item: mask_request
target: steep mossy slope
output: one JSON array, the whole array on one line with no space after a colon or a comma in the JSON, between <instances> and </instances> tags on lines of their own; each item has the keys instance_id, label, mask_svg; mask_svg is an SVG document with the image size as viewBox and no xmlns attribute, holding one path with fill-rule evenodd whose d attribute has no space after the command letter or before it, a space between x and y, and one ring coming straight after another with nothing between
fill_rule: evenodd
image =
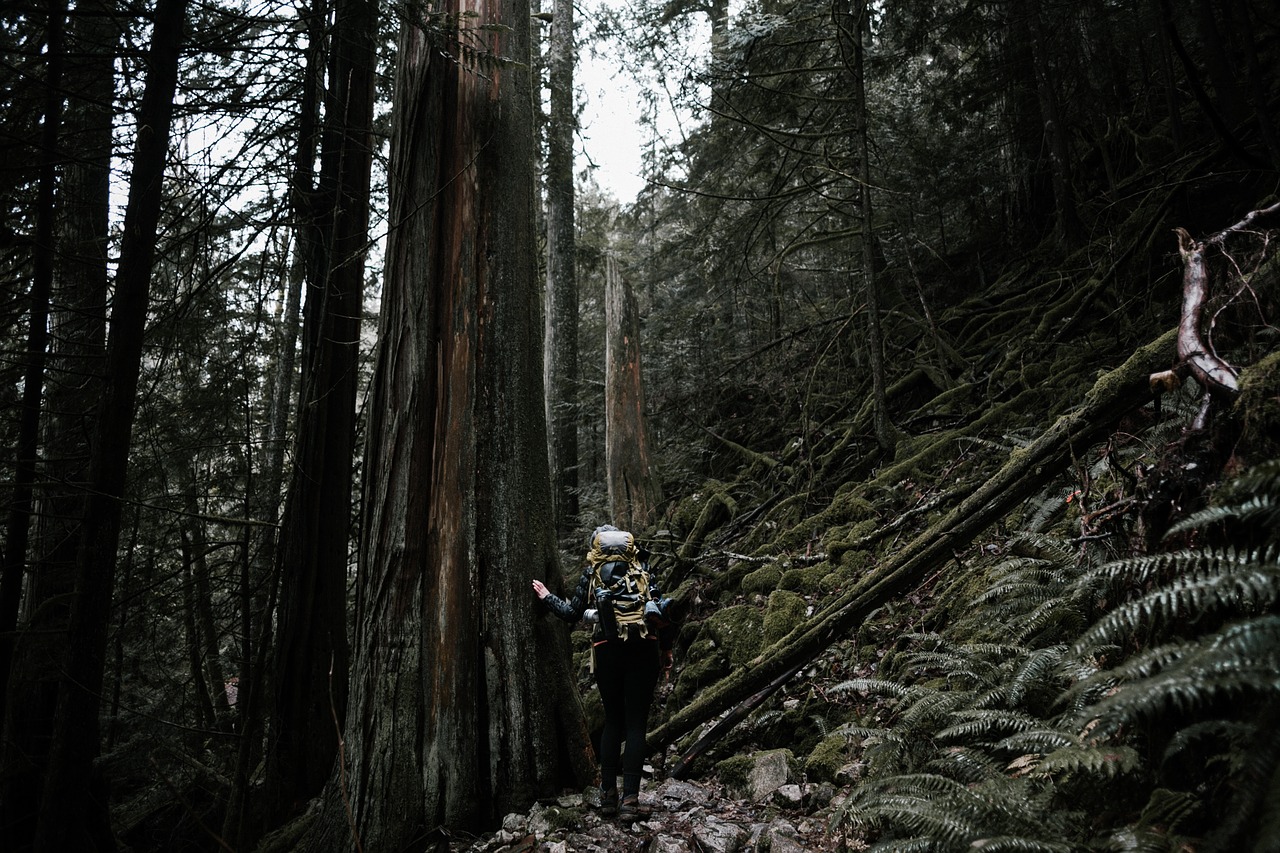
<instances>
[{"instance_id":1,"label":"steep mossy slope","mask_svg":"<svg viewBox=\"0 0 1280 853\"><path fill-rule=\"evenodd\" d=\"M1201 427L1201 387L1192 380L1157 395L1144 378L1179 363L1173 336L1181 312L1183 271L1172 229L1183 226L1203 240L1274 202L1275 174L1256 176L1213 204L1216 221L1184 204L1200 180L1220 188L1203 158L1185 172L1189 185L1150 190L1103 239L1067 253L1052 245L1004 261L1006 272L978 291L942 266L930 271L956 299L934 311L934 327L911 332L903 313L885 312L893 375L887 390L898 443L885 453L872 436L869 376L826 377L820 393L839 397L839 419L761 424L721 444L717 478L682 500L651 539L687 616L680 637L679 666L653 733L654 746L671 746L678 773L707 774L725 757L758 749L787 747L819 777L853 779L835 829L884 849L1177 849L1186 837L1223 849L1272 849L1278 835L1257 817L1275 800L1280 742L1258 722L1280 702L1274 622L1280 593L1275 531L1277 438L1280 433L1280 265L1274 248L1280 216L1264 217L1210 247L1211 294L1200 330L1214 353L1239 370L1239 395L1215 399ZM1113 698L1120 685L1162 679L1169 683L1131 706Z\"/></svg>"}]
</instances>

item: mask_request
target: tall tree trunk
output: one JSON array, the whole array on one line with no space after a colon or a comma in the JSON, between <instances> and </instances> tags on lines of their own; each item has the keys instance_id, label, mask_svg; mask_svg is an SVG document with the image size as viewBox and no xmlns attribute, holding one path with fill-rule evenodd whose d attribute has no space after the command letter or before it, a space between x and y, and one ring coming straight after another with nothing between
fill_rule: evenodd
<instances>
[{"instance_id":1,"label":"tall tree trunk","mask_svg":"<svg viewBox=\"0 0 1280 853\"><path fill-rule=\"evenodd\" d=\"M27 347L12 496L7 515L3 551L0 555L0 702L5 710L0 755L0 835L11 840L15 849L28 849L37 828L33 819L38 802L39 776L46 757L49 720L54 706L65 613L54 598L46 614L50 632L46 637L31 636L25 649L16 642L19 611L27 568L34 499L48 340L49 305L54 268L55 181L62 108L63 32L66 14L66 0L53 0L48 5L46 31L46 96L41 136L31 284L29 294ZM28 586L35 592L43 592L45 578L33 578Z\"/></svg>"},{"instance_id":2,"label":"tall tree trunk","mask_svg":"<svg viewBox=\"0 0 1280 853\"><path fill-rule=\"evenodd\" d=\"M322 140L318 220L322 259L308 282L303 331L303 371L294 472L281 528L281 588L267 770L267 823L291 813L321 790L332 767L346 702L349 645L346 633L347 587L359 345L372 156L372 122L378 10L376 0L340 0L336 2Z\"/></svg>"},{"instance_id":3,"label":"tall tree trunk","mask_svg":"<svg viewBox=\"0 0 1280 853\"><path fill-rule=\"evenodd\" d=\"M574 528L578 512L578 448L577 433L580 408L578 400L578 300L575 257L575 195L573 165L573 141L577 121L573 105L574 53L573 22L573 0L555 0L550 42L550 120L547 139L546 208L547 284L545 294L545 333L544 374L547 396L550 459L558 528L563 532Z\"/></svg>"},{"instance_id":4,"label":"tall tree trunk","mask_svg":"<svg viewBox=\"0 0 1280 853\"><path fill-rule=\"evenodd\" d=\"M859 199L862 254L861 265L866 301L867 342L873 389L873 425L878 444L886 453L891 453L896 443L895 431L888 415L883 342L879 305L880 297L878 281L875 272L875 238L869 157L869 117L866 100L864 38L869 31L868 20L869 10L867 0L855 0L847 25L841 28L845 62L853 77L857 123L856 147L859 163Z\"/></svg>"},{"instance_id":5,"label":"tall tree trunk","mask_svg":"<svg viewBox=\"0 0 1280 853\"><path fill-rule=\"evenodd\" d=\"M1042 10L1035 4L1028 12L1032 17L1032 30L1038 59L1034 64L1036 89L1044 131L1045 146L1048 152L1054 199L1058 235L1064 246L1070 248L1082 243L1084 230L1077 209L1072 178L1069 133L1061 108L1056 83L1058 75L1056 71L1057 62L1053 48L1054 39L1048 33Z\"/></svg>"},{"instance_id":6,"label":"tall tree trunk","mask_svg":"<svg viewBox=\"0 0 1280 853\"><path fill-rule=\"evenodd\" d=\"M5 587L1 637L14 639L11 650L0 651L5 666L13 662L4 692L3 736L0 740L0 834L17 850L28 849L33 842L42 775L45 767L66 643L69 601L74 586L75 544L82 507L88 450L84 437L90 432L93 407L100 394L99 378L105 347L105 307L108 281L107 250L113 90L113 66L117 27L101 2L83 2L69 16L64 51L49 51L49 59L61 56L64 66L61 89L67 100L57 150L61 174L58 185L56 253L49 247L54 277L49 309L49 342L41 429L44 447L30 553L13 532L8 535L6 557L22 553L27 572L19 633L9 634L18 615L17 586ZM48 122L44 132L57 131L58 122ZM51 144L45 145L51 161L56 154Z\"/></svg>"},{"instance_id":7,"label":"tall tree trunk","mask_svg":"<svg viewBox=\"0 0 1280 853\"><path fill-rule=\"evenodd\" d=\"M616 258L609 256L606 267L605 320L605 440L606 478L613 523L628 529L642 530L654 522L661 495L661 487L652 469L641 364L640 325L637 305L629 283L619 270Z\"/></svg>"},{"instance_id":8,"label":"tall tree trunk","mask_svg":"<svg viewBox=\"0 0 1280 853\"><path fill-rule=\"evenodd\" d=\"M7 517L3 552L0 556L0 698L6 695L13 650L12 641L16 628L30 536L48 341L48 323L54 271L55 191L59 137L62 119L63 33L66 15L66 0L51 0L47 11L45 104L41 135L31 285L29 293L27 348L12 497Z\"/></svg>"},{"instance_id":9,"label":"tall tree trunk","mask_svg":"<svg viewBox=\"0 0 1280 853\"><path fill-rule=\"evenodd\" d=\"M107 801L93 765L99 751L99 711L128 453L132 431L153 260L155 248L185 12L187 0L157 0L144 94L139 107L137 139L116 279L106 360L106 382L92 444L88 494L78 553L75 592L71 606L68 657L60 685L49 762L43 785L35 850L114 850L106 812Z\"/></svg>"},{"instance_id":10,"label":"tall tree trunk","mask_svg":"<svg viewBox=\"0 0 1280 853\"><path fill-rule=\"evenodd\" d=\"M346 737L309 850L349 850L353 832L366 850L400 850L437 827L476 829L559 788L571 766L579 785L591 771L584 724L569 674L566 632L535 610L530 579L558 575L547 451L534 242L532 114L527 0L474 0L435 6L400 27L391 160L391 219L377 364L371 398L366 454L355 654ZM442 34L436 20L458 21L458 32Z\"/></svg>"}]
</instances>

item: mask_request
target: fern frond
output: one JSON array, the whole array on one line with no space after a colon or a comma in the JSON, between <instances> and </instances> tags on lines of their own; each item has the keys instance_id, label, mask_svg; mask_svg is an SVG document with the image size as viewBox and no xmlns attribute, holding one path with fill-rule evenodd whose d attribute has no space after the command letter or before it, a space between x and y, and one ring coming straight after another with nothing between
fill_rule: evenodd
<instances>
[{"instance_id":1,"label":"fern frond","mask_svg":"<svg viewBox=\"0 0 1280 853\"><path fill-rule=\"evenodd\" d=\"M999 675L999 668L974 656L965 656L944 652L915 653L908 658L909 666L916 669L935 671L949 683L954 682L970 687L992 683Z\"/></svg>"},{"instance_id":2,"label":"fern frond","mask_svg":"<svg viewBox=\"0 0 1280 853\"><path fill-rule=\"evenodd\" d=\"M1107 838L1104 849L1108 851L1117 851L1117 853L1178 853L1190 848L1180 838L1158 831L1125 827Z\"/></svg>"},{"instance_id":3,"label":"fern frond","mask_svg":"<svg viewBox=\"0 0 1280 853\"><path fill-rule=\"evenodd\" d=\"M894 838L886 841L879 842L866 849L866 853L937 853L949 849L931 838L918 838L904 839Z\"/></svg>"},{"instance_id":4,"label":"fern frond","mask_svg":"<svg viewBox=\"0 0 1280 853\"><path fill-rule=\"evenodd\" d=\"M1063 843L1013 836L997 836L972 840L969 845L969 849L985 853L1073 853L1077 848Z\"/></svg>"},{"instance_id":5,"label":"fern frond","mask_svg":"<svg viewBox=\"0 0 1280 853\"><path fill-rule=\"evenodd\" d=\"M1224 697L1280 696L1280 616L1267 616L1233 625L1192 647L1182 647L1161 672L1125 684L1086 711L1100 718L1099 735L1111 732L1124 723L1166 710L1188 713Z\"/></svg>"},{"instance_id":6,"label":"fern frond","mask_svg":"<svg viewBox=\"0 0 1280 853\"><path fill-rule=\"evenodd\" d=\"M1160 760L1164 763L1176 761L1185 754L1191 754L1199 758L1208 750L1212 750L1222 744L1236 744L1245 743L1257 732L1257 727L1252 721L1208 719L1183 727L1176 732L1166 745Z\"/></svg>"},{"instance_id":7,"label":"fern frond","mask_svg":"<svg viewBox=\"0 0 1280 853\"><path fill-rule=\"evenodd\" d=\"M1067 653L1067 645L1059 644L1034 651L1024 659L1008 680L1009 700L1012 704L1020 704L1026 694L1047 689L1057 689L1061 683L1060 667Z\"/></svg>"},{"instance_id":8,"label":"fern frond","mask_svg":"<svg viewBox=\"0 0 1280 853\"><path fill-rule=\"evenodd\" d=\"M1280 565L1263 563L1252 557L1223 552L1215 558L1212 552L1201 552L1196 556L1207 561L1205 570L1192 572L1114 609L1083 634L1074 645L1077 651L1099 643L1115 642L1144 628L1157 629L1178 620L1203 619L1210 613L1219 618L1255 613L1274 606L1280 599Z\"/></svg>"},{"instance_id":9,"label":"fern frond","mask_svg":"<svg viewBox=\"0 0 1280 853\"><path fill-rule=\"evenodd\" d=\"M855 738L863 740L894 738L893 729L862 726L854 724L846 724L836 728L836 733L849 738Z\"/></svg>"},{"instance_id":10,"label":"fern frond","mask_svg":"<svg viewBox=\"0 0 1280 853\"><path fill-rule=\"evenodd\" d=\"M1170 527L1167 536L1171 536L1191 530L1205 528L1219 523L1226 522L1262 529L1274 530L1280 526L1280 496L1272 495L1256 495L1242 503L1210 507L1199 511L1181 520Z\"/></svg>"},{"instance_id":11,"label":"fern frond","mask_svg":"<svg viewBox=\"0 0 1280 853\"><path fill-rule=\"evenodd\" d=\"M1158 788L1153 790L1135 826L1140 829L1155 827L1161 827L1171 830L1176 830L1184 820L1200 806L1199 800L1193 793Z\"/></svg>"},{"instance_id":12,"label":"fern frond","mask_svg":"<svg viewBox=\"0 0 1280 853\"><path fill-rule=\"evenodd\" d=\"M888 679L864 678L856 678L839 683L830 688L829 692L839 695L845 693L858 693L868 697L877 696L887 698L905 699L918 689L912 686Z\"/></svg>"},{"instance_id":13,"label":"fern frond","mask_svg":"<svg viewBox=\"0 0 1280 853\"><path fill-rule=\"evenodd\" d=\"M1122 745L1100 747L1077 744L1057 749L1048 755L1037 765L1036 773L1048 776L1064 776L1081 773L1097 776L1113 777L1132 773L1143 767L1143 761L1138 752L1131 747Z\"/></svg>"},{"instance_id":14,"label":"fern frond","mask_svg":"<svg viewBox=\"0 0 1280 853\"><path fill-rule=\"evenodd\" d=\"M921 732L930 732L941 728L949 718L951 713L971 700L972 695L966 691L934 691L918 696L914 702L904 708L899 719L899 725L908 731Z\"/></svg>"},{"instance_id":15,"label":"fern frond","mask_svg":"<svg viewBox=\"0 0 1280 853\"><path fill-rule=\"evenodd\" d=\"M1245 568L1275 562L1275 556L1256 553L1237 553L1234 548L1220 549L1182 550L1115 561L1084 573L1075 584L1078 594L1094 593L1107 586L1113 589L1140 588L1167 578L1180 578L1192 575L1206 576L1220 574L1234 567Z\"/></svg>"},{"instance_id":16,"label":"fern frond","mask_svg":"<svg viewBox=\"0 0 1280 853\"><path fill-rule=\"evenodd\" d=\"M984 752L962 746L957 746L943 750L936 758L925 764L924 771L944 776L966 784L973 784L989 779L1002 773L1002 765Z\"/></svg>"},{"instance_id":17,"label":"fern frond","mask_svg":"<svg viewBox=\"0 0 1280 853\"><path fill-rule=\"evenodd\" d=\"M1038 728L1015 733L994 744L994 749L1001 752L1016 754L1037 753L1043 755L1081 744L1079 738L1072 734L1051 728Z\"/></svg>"},{"instance_id":18,"label":"fern frond","mask_svg":"<svg viewBox=\"0 0 1280 853\"><path fill-rule=\"evenodd\" d=\"M963 720L937 733L937 739L945 741L989 741L992 737L1033 730L1042 725L1042 721L1030 715L1010 710L989 710L969 709L956 712L951 716Z\"/></svg>"}]
</instances>

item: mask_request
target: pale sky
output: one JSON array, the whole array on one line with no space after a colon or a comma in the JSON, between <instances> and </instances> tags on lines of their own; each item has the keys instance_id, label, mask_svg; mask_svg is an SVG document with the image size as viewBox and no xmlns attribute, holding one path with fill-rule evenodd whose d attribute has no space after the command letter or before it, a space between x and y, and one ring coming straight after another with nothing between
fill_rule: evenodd
<instances>
[{"instance_id":1,"label":"pale sky","mask_svg":"<svg viewBox=\"0 0 1280 853\"><path fill-rule=\"evenodd\" d=\"M584 101L578 142L577 169L582 170L592 162L598 167L594 173L595 179L601 188L611 193L624 205L632 203L645 184L641 174L641 146L646 142L637 123L640 108L638 92L635 82L615 64L610 66L605 57L593 57L589 51L581 51L575 77Z\"/></svg>"}]
</instances>

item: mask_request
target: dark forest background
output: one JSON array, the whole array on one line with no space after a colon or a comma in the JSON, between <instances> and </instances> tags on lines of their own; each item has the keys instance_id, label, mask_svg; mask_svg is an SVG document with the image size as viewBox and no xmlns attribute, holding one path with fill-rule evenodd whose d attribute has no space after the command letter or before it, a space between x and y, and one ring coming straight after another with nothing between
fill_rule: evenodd
<instances>
[{"instance_id":1,"label":"dark forest background","mask_svg":"<svg viewBox=\"0 0 1280 853\"><path fill-rule=\"evenodd\" d=\"M588 531L610 519L644 539L682 618L675 675L659 696L649 741L661 771L704 778L735 773L734 756L785 746L810 778L841 785L829 831L856 850L1280 850L1280 466L1280 260L1280 10L1261 0L1086 0L1082 2L652 2L588 9L505 0L436 3L53 0L6 4L1 22L0 437L5 524L0 545L0 836L5 850L253 850L265 836L280 849L428 850L450 831L490 829L506 811L591 782L590 738L596 719L582 640L533 609L528 579L573 582ZM625 205L600 190L577 150L573 57L592 49L646 80L647 188Z\"/></svg>"}]
</instances>

